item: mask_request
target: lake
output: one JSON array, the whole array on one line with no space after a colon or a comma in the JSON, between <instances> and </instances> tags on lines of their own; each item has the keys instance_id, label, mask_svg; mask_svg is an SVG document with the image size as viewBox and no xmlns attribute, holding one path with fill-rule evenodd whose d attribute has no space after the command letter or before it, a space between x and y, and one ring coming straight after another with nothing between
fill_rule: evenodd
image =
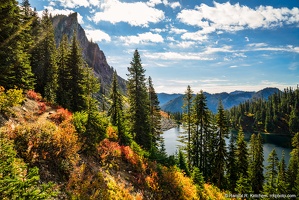
<instances>
[{"instance_id":1,"label":"lake","mask_svg":"<svg viewBox=\"0 0 299 200\"><path fill-rule=\"evenodd\" d=\"M282 155L282 151L284 151L286 164L288 164L290 158L291 146L290 147L291 142L291 138L286 136L278 135L266 134L262 134L263 139L264 161L264 166L268 165L267 164L267 159L270 152L275 148L277 154L279 159L280 159ZM183 145L182 143L178 141L179 134L180 136L185 130L185 129L181 127L176 127L169 130L163 132L162 137L164 138L165 148L168 155L173 155L177 153L179 147ZM245 139L248 143L249 142L251 134L249 133L245 133ZM226 142L227 146L229 144L229 140L227 137ZM238 132L234 132L235 135Z\"/></svg>"}]
</instances>

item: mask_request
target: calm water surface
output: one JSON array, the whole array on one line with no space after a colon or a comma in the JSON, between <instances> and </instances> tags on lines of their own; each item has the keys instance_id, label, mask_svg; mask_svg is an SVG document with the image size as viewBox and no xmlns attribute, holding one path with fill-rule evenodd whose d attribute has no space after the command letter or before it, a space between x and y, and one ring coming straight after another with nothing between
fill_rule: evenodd
<instances>
[{"instance_id":1,"label":"calm water surface","mask_svg":"<svg viewBox=\"0 0 299 200\"><path fill-rule=\"evenodd\" d=\"M263 143L264 157L264 166L268 165L267 164L267 159L270 152L275 148L277 155L278 153L278 158L280 159L282 155L282 151L284 151L285 155L285 160L288 165L291 150L290 146L291 142L291 138L290 138L286 136L276 135L262 134L264 145ZM178 141L178 137L186 130L181 127L177 127L166 131L164 131L163 135L162 135L164 139L166 151L168 155L172 155L176 154L179 148L179 147L183 145L182 143ZM245 133L245 140L248 142L250 139L251 134L247 133ZM227 137L226 142L227 146L229 144L229 140ZM236 134L238 133L233 133Z\"/></svg>"}]
</instances>

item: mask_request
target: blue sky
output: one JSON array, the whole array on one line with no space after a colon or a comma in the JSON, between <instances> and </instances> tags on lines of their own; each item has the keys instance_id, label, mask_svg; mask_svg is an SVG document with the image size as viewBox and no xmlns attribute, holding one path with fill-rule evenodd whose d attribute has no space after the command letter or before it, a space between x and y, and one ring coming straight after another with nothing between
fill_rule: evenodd
<instances>
[{"instance_id":1,"label":"blue sky","mask_svg":"<svg viewBox=\"0 0 299 200\"><path fill-rule=\"evenodd\" d=\"M281 89L290 86L295 87L299 82L299 12L297 0L273 0L227 1L219 0L215 1L201 0L73 0L30 0L31 6L41 11L46 8L54 14L68 14L72 12L79 12L79 21L89 38L98 43L100 47L105 53L108 63L116 69L119 75L126 79L127 68L132 58L134 50L138 49L141 55L143 66L146 70L146 76L152 77L156 92L177 93L183 93L189 84L195 93L201 90L212 93L229 92L237 90L256 91L266 87L277 87Z\"/></svg>"}]
</instances>

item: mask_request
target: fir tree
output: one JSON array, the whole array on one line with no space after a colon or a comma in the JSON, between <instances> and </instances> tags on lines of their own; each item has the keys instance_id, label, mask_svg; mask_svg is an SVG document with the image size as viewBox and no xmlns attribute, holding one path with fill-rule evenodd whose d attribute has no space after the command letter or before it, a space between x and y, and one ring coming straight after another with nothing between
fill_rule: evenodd
<instances>
[{"instance_id":1,"label":"fir tree","mask_svg":"<svg viewBox=\"0 0 299 200\"><path fill-rule=\"evenodd\" d=\"M158 147L158 143L160 139L160 135L162 134L161 121L161 116L159 102L158 97L153 86L152 80L150 76L148 79L149 86L149 98L150 106L149 104L150 123L150 132L152 139L152 146L153 148L157 148Z\"/></svg>"},{"instance_id":2,"label":"fir tree","mask_svg":"<svg viewBox=\"0 0 299 200\"><path fill-rule=\"evenodd\" d=\"M235 143L235 139L233 133L231 133L230 138L228 154L227 163L227 171L228 189L232 192L234 192L236 187L237 179L238 181L237 171L237 167L235 151L236 151Z\"/></svg>"},{"instance_id":3,"label":"fir tree","mask_svg":"<svg viewBox=\"0 0 299 200\"><path fill-rule=\"evenodd\" d=\"M220 100L218 107L218 111L216 116L217 134L218 143L215 158L215 164L214 181L216 185L220 188L223 188L225 185L225 179L224 175L226 166L226 161L227 155L225 139L224 139L228 134L229 129L228 128L228 123L225 114L222 102Z\"/></svg>"},{"instance_id":4,"label":"fir tree","mask_svg":"<svg viewBox=\"0 0 299 200\"><path fill-rule=\"evenodd\" d=\"M129 74L127 74L128 78L127 86L129 102L130 106L129 110L130 116L129 118L131 126L131 131L133 135L136 142L143 147L148 150L150 150L152 145L151 140L149 116L149 100L146 85L145 70L142 66L139 51L135 50L133 58L130 64L131 66L128 68Z\"/></svg>"},{"instance_id":5,"label":"fir tree","mask_svg":"<svg viewBox=\"0 0 299 200\"><path fill-rule=\"evenodd\" d=\"M28 45L26 39L29 26L24 21L23 17L20 14L20 10L15 0L7 0L9 1L2 2L0 6L0 36L1 34L0 41L0 85L4 86L7 90L16 87L23 89L33 89L34 83L33 75L31 69L29 55L25 49Z\"/></svg>"},{"instance_id":6,"label":"fir tree","mask_svg":"<svg viewBox=\"0 0 299 200\"><path fill-rule=\"evenodd\" d=\"M254 133L251 136L249 148L249 159L248 173L252 188L252 189L255 194L259 194L262 191L263 187L264 177L263 170L264 168L263 163L264 159L263 154L263 150L262 137L259 133L257 137Z\"/></svg>"},{"instance_id":7,"label":"fir tree","mask_svg":"<svg viewBox=\"0 0 299 200\"><path fill-rule=\"evenodd\" d=\"M238 177L241 177L242 174L244 178L247 178L248 176L247 169L248 171L248 156L247 145L244 139L244 133L241 127L240 128L238 134L236 152L236 161L238 168L237 173Z\"/></svg>"},{"instance_id":8,"label":"fir tree","mask_svg":"<svg viewBox=\"0 0 299 200\"><path fill-rule=\"evenodd\" d=\"M71 92L70 92L72 87L71 84L71 78L72 80L71 73L71 69L68 65L69 47L69 45L67 35L63 35L62 39L58 48L57 63L59 71L58 72L58 82L57 99L57 103L65 108L70 109L71 109L71 103L72 99L71 96Z\"/></svg>"},{"instance_id":9,"label":"fir tree","mask_svg":"<svg viewBox=\"0 0 299 200\"><path fill-rule=\"evenodd\" d=\"M185 92L184 101L183 110L184 108L183 120L185 121L187 128L187 153L188 167L191 168L191 109L192 105L193 91L192 91L190 86L188 84L187 89Z\"/></svg>"},{"instance_id":10,"label":"fir tree","mask_svg":"<svg viewBox=\"0 0 299 200\"><path fill-rule=\"evenodd\" d=\"M33 69L37 82L36 89L39 92L50 102L56 102L56 96L58 85L57 81L58 75L58 69L56 61L56 48L54 36L54 29L47 10L43 11L43 15L40 27L39 33L42 38L37 48L34 56L36 56L36 63L33 63L34 68Z\"/></svg>"},{"instance_id":11,"label":"fir tree","mask_svg":"<svg viewBox=\"0 0 299 200\"><path fill-rule=\"evenodd\" d=\"M204 163L205 165L204 158L207 156L203 154L206 153L205 145L204 141L205 139L205 135L208 131L209 125L210 124L209 117L209 111L207 107L206 98L202 91L200 91L200 93L195 96L191 110L192 118L192 124L193 124L191 140L192 140L191 145L191 149L192 155L191 159L193 167L197 167L202 171L204 171Z\"/></svg>"},{"instance_id":12,"label":"fir tree","mask_svg":"<svg viewBox=\"0 0 299 200\"><path fill-rule=\"evenodd\" d=\"M270 153L268 159L268 166L266 166L266 174L265 179L266 181L264 185L264 190L263 190L265 194L277 194L277 181L276 183L278 172L278 158L275 149L273 149Z\"/></svg>"},{"instance_id":13,"label":"fir tree","mask_svg":"<svg viewBox=\"0 0 299 200\"><path fill-rule=\"evenodd\" d=\"M282 157L279 163L278 170L278 174L276 182L277 182L277 194L286 194L290 193L288 191L287 172L286 170L285 155L283 150L282 155Z\"/></svg>"},{"instance_id":14,"label":"fir tree","mask_svg":"<svg viewBox=\"0 0 299 200\"><path fill-rule=\"evenodd\" d=\"M111 87L110 98L112 102L110 107L108 111L108 116L110 116L110 120L113 126L116 126L118 131L118 139L120 144L123 145L129 145L130 143L130 139L127 134L125 129L124 122L123 105L122 96L120 92L117 77L117 73L118 72L114 71L112 83Z\"/></svg>"},{"instance_id":15,"label":"fir tree","mask_svg":"<svg viewBox=\"0 0 299 200\"><path fill-rule=\"evenodd\" d=\"M299 165L299 132L297 133L296 133L292 140L292 146L293 148L291 152L291 155L287 172L287 175L289 187L289 192L294 193L296 193L297 187L296 179L299 175L298 171Z\"/></svg>"}]
</instances>

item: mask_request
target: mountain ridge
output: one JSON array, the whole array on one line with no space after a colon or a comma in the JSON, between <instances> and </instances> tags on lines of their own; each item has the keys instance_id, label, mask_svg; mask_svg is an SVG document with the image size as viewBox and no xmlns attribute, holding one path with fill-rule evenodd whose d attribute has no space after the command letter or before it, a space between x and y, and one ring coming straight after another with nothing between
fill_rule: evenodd
<instances>
[{"instance_id":1,"label":"mountain ridge","mask_svg":"<svg viewBox=\"0 0 299 200\"><path fill-rule=\"evenodd\" d=\"M280 92L281 91L277 88L265 88L256 92L244 91L239 91L241 90L230 92L231 93L224 92L212 94L205 92L204 93L207 99L207 105L210 110L215 113L217 112L217 108L219 101L220 100L221 100L223 104L225 109L228 109L241 103L251 99L258 98L262 98L266 99L272 94ZM158 93L158 98L160 102L161 109L164 111L169 112L182 112L183 100L184 94L177 94L176 98L171 98L173 94L169 94L169 101L165 103L161 103L160 99L162 95L160 94L163 94L163 98L162 102L164 102L167 97L167 93Z\"/></svg>"},{"instance_id":2,"label":"mountain ridge","mask_svg":"<svg viewBox=\"0 0 299 200\"><path fill-rule=\"evenodd\" d=\"M67 16L65 15L57 15L52 17L52 21L54 29L55 40L57 47L65 33L70 41L76 31L79 44L82 49L82 53L85 60L88 66L92 68L96 76L99 80L101 84L101 93L105 94L109 92L112 79L114 71L113 67L110 66L107 61L104 52L100 49L99 45L88 40L85 31L79 23L77 16L78 15L76 12ZM126 81L122 77L118 76L118 80L120 88L123 93L126 93Z\"/></svg>"}]
</instances>

